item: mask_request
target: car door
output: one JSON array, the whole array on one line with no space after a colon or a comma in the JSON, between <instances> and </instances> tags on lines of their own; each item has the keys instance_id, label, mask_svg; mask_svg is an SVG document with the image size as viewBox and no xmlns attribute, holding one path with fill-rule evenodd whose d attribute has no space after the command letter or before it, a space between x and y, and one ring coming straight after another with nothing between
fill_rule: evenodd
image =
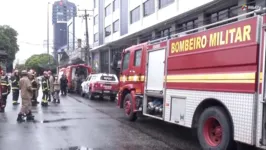
<instances>
[{"instance_id":1,"label":"car door","mask_svg":"<svg viewBox=\"0 0 266 150\"><path fill-rule=\"evenodd\" d=\"M137 47L133 50L132 51L133 55L132 53L133 58L132 56L133 60L132 58L132 66L130 70L129 69L129 74L134 82L135 83L141 80L142 70L141 71L142 64L141 66L142 61L141 63L142 57L142 45L141 47Z\"/></svg>"},{"instance_id":2,"label":"car door","mask_svg":"<svg viewBox=\"0 0 266 150\"><path fill-rule=\"evenodd\" d=\"M132 58L131 55L131 51L126 51L128 52L123 53L123 58L121 66L120 84L121 88L122 87L127 84L129 84L130 80L129 79L131 66L130 63Z\"/></svg>"},{"instance_id":3,"label":"car door","mask_svg":"<svg viewBox=\"0 0 266 150\"><path fill-rule=\"evenodd\" d=\"M89 91L89 85L91 77L92 76L88 76L86 80L83 84L83 88L86 93L90 92Z\"/></svg>"}]
</instances>

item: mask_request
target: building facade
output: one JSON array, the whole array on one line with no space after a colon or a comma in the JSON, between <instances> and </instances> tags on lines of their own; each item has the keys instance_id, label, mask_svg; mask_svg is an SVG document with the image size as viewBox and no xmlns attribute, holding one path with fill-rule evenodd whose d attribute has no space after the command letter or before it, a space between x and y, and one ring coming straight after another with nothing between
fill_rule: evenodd
<instances>
[{"instance_id":1,"label":"building facade","mask_svg":"<svg viewBox=\"0 0 266 150\"><path fill-rule=\"evenodd\" d=\"M67 30L68 30L68 26L67 22L77 14L76 5L73 3L69 2L66 0L60 0L62 1L58 1L54 2L52 12L53 33L53 40L54 56L57 61L58 59L58 50L62 50L62 47L66 47L68 39L68 35Z\"/></svg>"},{"instance_id":2,"label":"building facade","mask_svg":"<svg viewBox=\"0 0 266 150\"><path fill-rule=\"evenodd\" d=\"M94 0L94 42L94 46L91 51L92 55L92 62L97 59L97 64L91 63L100 72L115 72L110 65L114 61L118 61L120 58L122 50L133 45L168 36L179 33L205 25L236 16L251 10L243 10L242 5L260 6L265 7L265 0L200 0L202 1L189 0L183 1L179 0ZM115 24L118 20L119 25Z\"/></svg>"}]
</instances>

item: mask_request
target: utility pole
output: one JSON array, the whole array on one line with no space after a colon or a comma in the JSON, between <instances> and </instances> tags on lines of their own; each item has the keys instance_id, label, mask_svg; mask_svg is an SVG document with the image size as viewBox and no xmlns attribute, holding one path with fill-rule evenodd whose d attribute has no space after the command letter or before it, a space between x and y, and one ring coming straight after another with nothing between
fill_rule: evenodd
<instances>
[{"instance_id":1,"label":"utility pole","mask_svg":"<svg viewBox=\"0 0 266 150\"><path fill-rule=\"evenodd\" d=\"M49 48L49 6L50 2L48 2L47 7L47 49L48 59L49 59L48 63L50 66L50 61Z\"/></svg>"},{"instance_id":2,"label":"utility pole","mask_svg":"<svg viewBox=\"0 0 266 150\"><path fill-rule=\"evenodd\" d=\"M82 18L85 19L85 23L86 35L86 41L85 56L85 60L86 64L91 65L91 61L90 58L91 60L90 53L89 40L88 25L88 17L90 17L89 13L88 15L87 12L88 11L92 11L94 10L89 10L86 9L82 10L77 10L80 11L84 11L85 14L80 17L84 17Z\"/></svg>"}]
</instances>

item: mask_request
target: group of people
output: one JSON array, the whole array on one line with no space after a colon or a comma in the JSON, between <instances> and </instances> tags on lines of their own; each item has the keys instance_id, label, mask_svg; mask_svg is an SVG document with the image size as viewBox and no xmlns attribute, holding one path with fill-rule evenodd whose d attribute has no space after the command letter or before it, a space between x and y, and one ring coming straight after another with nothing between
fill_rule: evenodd
<instances>
[{"instance_id":1,"label":"group of people","mask_svg":"<svg viewBox=\"0 0 266 150\"><path fill-rule=\"evenodd\" d=\"M41 85L36 76L36 72L33 70L28 71L23 70L19 76L19 70L15 70L10 80L4 71L1 71L1 87L2 93L0 101L0 112L5 112L7 98L10 93L12 88L13 105L18 105L19 92L21 93L22 105L20 113L18 115L17 121L24 121L24 116L29 121L35 119L31 112L31 106L35 106L39 105L38 98L40 86L42 87L42 91L43 93L41 105L44 106L48 106L48 102L51 102L52 97L54 103L60 103L59 93L61 89L62 95L66 95L67 85L68 82L66 77L63 74L59 81L58 76L53 76L52 71L44 71L42 80L41 81ZM11 87L10 85L11 82Z\"/></svg>"}]
</instances>

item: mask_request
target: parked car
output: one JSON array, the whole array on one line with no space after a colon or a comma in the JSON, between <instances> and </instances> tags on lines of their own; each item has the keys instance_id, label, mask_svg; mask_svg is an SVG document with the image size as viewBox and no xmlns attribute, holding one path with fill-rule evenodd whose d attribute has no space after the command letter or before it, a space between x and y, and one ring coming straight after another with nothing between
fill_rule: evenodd
<instances>
[{"instance_id":1,"label":"parked car","mask_svg":"<svg viewBox=\"0 0 266 150\"><path fill-rule=\"evenodd\" d=\"M114 74L108 74L101 73L97 74L93 74L89 75L85 81L81 84L82 90L82 96L88 96L89 99L94 99L95 96L99 96L101 99L105 96L110 96L111 101L115 101L117 93L118 93L119 86L119 82L117 76Z\"/></svg>"}]
</instances>

